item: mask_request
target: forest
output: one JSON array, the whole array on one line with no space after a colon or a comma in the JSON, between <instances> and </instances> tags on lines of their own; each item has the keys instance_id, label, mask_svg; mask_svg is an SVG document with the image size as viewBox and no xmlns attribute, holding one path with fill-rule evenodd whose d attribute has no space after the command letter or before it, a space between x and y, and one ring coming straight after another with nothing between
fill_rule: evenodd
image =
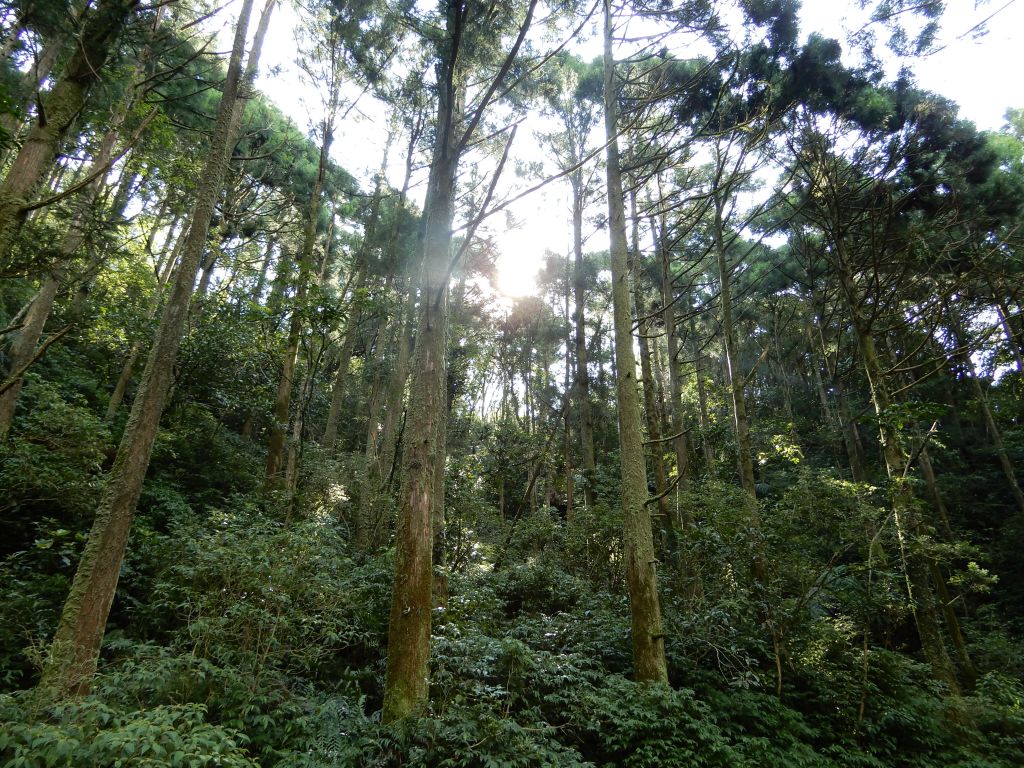
<instances>
[{"instance_id":1,"label":"forest","mask_svg":"<svg viewBox=\"0 0 1024 768\"><path fill-rule=\"evenodd\" d=\"M805 28L799 0L258 0L0 0L0 768L262 768L576 766L779 768L1014 768L1024 761L1024 407L1024 109L1008 104L1002 129L980 131L951 100L918 84L913 64L937 50L948 8L939 0L850 0L854 32L838 40ZM300 88L267 61L289 25L309 119L256 85ZM503 222L529 233L511 269L540 268L525 296L501 294ZM558 226L516 219L516 202L545 195ZM1002 3L983 4L983 25L999 25ZM344 167L339 147L377 171Z\"/></svg>"}]
</instances>

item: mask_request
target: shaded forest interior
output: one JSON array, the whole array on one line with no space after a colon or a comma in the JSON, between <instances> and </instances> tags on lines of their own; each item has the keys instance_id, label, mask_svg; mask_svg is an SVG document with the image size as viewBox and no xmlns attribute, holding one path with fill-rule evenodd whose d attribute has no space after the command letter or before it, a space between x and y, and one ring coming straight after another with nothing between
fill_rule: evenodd
<instances>
[{"instance_id":1,"label":"shaded forest interior","mask_svg":"<svg viewBox=\"0 0 1024 768\"><path fill-rule=\"evenodd\" d=\"M0 688L0 767L680 766L989 767L1024 765L1024 490L1024 263L1024 109L1009 109L1002 130L980 132L951 101L916 84L911 63L935 49L945 4L894 0L860 3L866 23L849 41L804 34L796 0L552 3L535 0L379 0L239 1L228 9L195 0L4 0L0 5ZM534 233L540 267L532 296L500 296L501 231L518 199L559 189L568 202L561 231ZM318 102L306 127L257 89L261 57L284 19L295 23L297 66ZM362 98L382 106L369 179L338 165L337 148L367 133Z\"/></svg>"}]
</instances>

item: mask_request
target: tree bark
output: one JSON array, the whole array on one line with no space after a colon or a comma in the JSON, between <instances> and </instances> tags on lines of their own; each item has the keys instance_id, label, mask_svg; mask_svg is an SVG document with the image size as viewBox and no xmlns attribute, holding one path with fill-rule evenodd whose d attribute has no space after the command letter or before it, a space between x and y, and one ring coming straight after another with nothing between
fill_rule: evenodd
<instances>
[{"instance_id":1,"label":"tree bark","mask_svg":"<svg viewBox=\"0 0 1024 768\"><path fill-rule=\"evenodd\" d=\"M396 346L395 362L385 383L383 394L383 417L378 435L373 429L373 445L367 444L367 469L360 499L360 514L367 534L366 547L371 550L383 544L386 537L386 524L382 513L381 498L390 491L396 463L398 431L403 408L406 384L413 347L416 313L417 289L411 276L401 283L406 287L406 300L395 321L396 331L394 335ZM404 210L412 172L418 130L410 131L406 160L406 170L397 205L399 210ZM396 214L389 237L388 251L393 251L398 241L399 218ZM411 268L407 270L412 276L419 271ZM414 260L415 266L421 266L421 261Z\"/></svg>"},{"instance_id":2,"label":"tree bark","mask_svg":"<svg viewBox=\"0 0 1024 768\"><path fill-rule=\"evenodd\" d=\"M72 219L59 247L57 263L44 280L25 324L10 350L11 370L18 370L32 356L41 337L68 265L85 241L88 233L88 219L91 209L96 206L104 186L102 175L88 185L77 202ZM84 172L86 176L104 168L110 160L119 134L119 129L131 107L134 96L130 95L112 117L110 126L104 135L92 161ZM0 396L0 440L7 436L23 379L19 377L17 383Z\"/></svg>"},{"instance_id":3,"label":"tree bark","mask_svg":"<svg viewBox=\"0 0 1024 768\"><path fill-rule=\"evenodd\" d=\"M44 327L57 295L60 284L60 275L52 274L45 278L25 315L22 327L15 335L9 350L9 372L19 372L33 357L43 333ZM0 440L6 439L12 423L16 405L23 382L23 376L17 376L13 385L0 395Z\"/></svg>"},{"instance_id":4,"label":"tree bark","mask_svg":"<svg viewBox=\"0 0 1024 768\"><path fill-rule=\"evenodd\" d=\"M610 0L604 0L604 65L603 80L607 166L606 167L612 278L612 291L620 452L621 488L624 523L624 560L630 603L634 673L637 681L667 684L668 677L650 516L646 509L647 487L632 331L624 201L618 142L618 106L612 43L612 16Z\"/></svg>"},{"instance_id":5,"label":"tree bark","mask_svg":"<svg viewBox=\"0 0 1024 768\"><path fill-rule=\"evenodd\" d=\"M392 722L424 711L429 697L429 643L432 611L434 521L438 494L444 494L443 482L439 483L438 465L446 460L439 441L446 432L447 400L447 335L449 300L449 272L456 177L460 154L457 121L462 117L465 83L456 63L458 28L466 21L456 3L447 3L447 45L453 48L438 60L438 98L437 131L424 209L425 217L416 340L409 407L406 420L396 543L395 577L389 622L388 653L382 722Z\"/></svg>"},{"instance_id":6,"label":"tree bark","mask_svg":"<svg viewBox=\"0 0 1024 768\"><path fill-rule=\"evenodd\" d=\"M389 641L382 721L388 723L425 711L429 694L429 646L432 606L432 559L433 527L438 505L443 503L443 469L447 414L447 343L449 276L453 265L451 250L456 178L460 155L473 136L487 106L508 73L530 27L537 0L530 0L526 16L513 47L477 101L473 113L464 123L466 82L459 45L470 11L458 2L446 2L446 33L439 42L437 63L438 107L435 142L424 208L424 231L419 318L410 402L406 425L396 545L395 575L389 624Z\"/></svg>"},{"instance_id":7,"label":"tree bark","mask_svg":"<svg viewBox=\"0 0 1024 768\"><path fill-rule=\"evenodd\" d=\"M132 377L135 365L142 350L142 343L137 341L132 344L110 398L104 420L109 423L113 422L121 405ZM179 259L181 249L186 239L187 230L183 230L178 236L172 249L169 249L159 273L156 287L148 314L149 320L156 315L163 297L164 290Z\"/></svg>"},{"instance_id":8,"label":"tree bark","mask_svg":"<svg viewBox=\"0 0 1024 768\"><path fill-rule=\"evenodd\" d=\"M425 710L429 692L428 671L432 600L432 559L435 495L444 491L437 484L437 465L445 460L437 445L446 412L446 340L448 316L448 276L457 156L453 151L455 104L442 90L438 108L438 136L442 137L435 150L425 208L426 223L417 336L410 401L405 430L402 483L399 502L394 589L389 623L388 652L383 721L388 723Z\"/></svg>"},{"instance_id":9,"label":"tree bark","mask_svg":"<svg viewBox=\"0 0 1024 768\"><path fill-rule=\"evenodd\" d=\"M697 335L695 318L691 317L689 323L689 331L692 357L694 362L694 374L698 400L698 412L702 451L705 463L705 470L710 472L715 464L715 454L710 439L711 427L703 362L704 358L700 340Z\"/></svg>"}]
</instances>

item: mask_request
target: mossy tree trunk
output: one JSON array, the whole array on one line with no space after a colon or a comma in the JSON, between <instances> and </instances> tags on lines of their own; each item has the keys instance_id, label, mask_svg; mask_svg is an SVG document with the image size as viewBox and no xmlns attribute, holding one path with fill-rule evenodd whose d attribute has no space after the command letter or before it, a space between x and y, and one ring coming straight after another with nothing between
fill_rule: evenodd
<instances>
[{"instance_id":1,"label":"mossy tree trunk","mask_svg":"<svg viewBox=\"0 0 1024 768\"><path fill-rule=\"evenodd\" d=\"M618 142L618 104L612 41L612 16L610 0L604 0L604 93L608 207L611 250L612 293L615 345L617 407L619 427L621 489L624 524L624 561L630 603L634 675L638 681L666 684L668 679L651 521L646 505L647 489L638 387L633 341L624 201Z\"/></svg>"},{"instance_id":2,"label":"mossy tree trunk","mask_svg":"<svg viewBox=\"0 0 1024 768\"><path fill-rule=\"evenodd\" d=\"M642 282L642 257L639 244L639 220L637 216L635 193L630 192L631 214L631 247L633 262L633 288L639 350L643 399L643 412L646 423L648 440L647 453L654 476L657 501L657 527L659 535L659 550L668 561L674 564L676 553L676 531L671 513L662 437L661 417L659 407L650 340L652 329L651 317L654 312L649 312L645 306Z\"/></svg>"},{"instance_id":3,"label":"mossy tree trunk","mask_svg":"<svg viewBox=\"0 0 1024 768\"><path fill-rule=\"evenodd\" d=\"M42 697L52 700L88 693L95 672L110 607L114 597L134 512L139 498L171 380L210 223L221 190L233 138L230 134L231 115L238 94L242 59L253 0L244 0L236 27L232 53L207 161L200 179L180 266L160 321L135 400L99 508L61 616L39 686ZM255 41L251 55L258 58L259 40Z\"/></svg>"}]
</instances>

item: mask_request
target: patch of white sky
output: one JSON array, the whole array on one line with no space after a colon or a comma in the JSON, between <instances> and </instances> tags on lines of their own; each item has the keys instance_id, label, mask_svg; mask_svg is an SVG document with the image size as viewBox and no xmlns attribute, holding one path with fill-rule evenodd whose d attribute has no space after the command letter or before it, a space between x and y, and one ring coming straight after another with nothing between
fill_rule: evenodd
<instances>
[{"instance_id":1,"label":"patch of white sky","mask_svg":"<svg viewBox=\"0 0 1024 768\"><path fill-rule=\"evenodd\" d=\"M996 0L977 6L970 0L949 0L934 54L903 60L886 58L886 67L893 76L903 65L912 70L920 87L943 95L960 104L960 114L982 129L995 130L1002 126L1007 108L1024 105L1024 90L1019 76L1024 25L1024 0ZM536 277L548 252L567 257L571 247L570 205L567 180L559 179L507 206L502 214L487 219L477 232L498 244L497 288L506 298L536 293ZM278 6L265 44L257 87L279 106L299 127L312 131L322 118L323 96L297 66L297 54L308 44L297 35L299 14L288 0ZM333 159L368 187L380 164L389 127L389 107L353 84L344 90L347 100L358 100L338 130L332 152ZM539 135L558 126L551 118L532 113L520 125L503 178L496 191L496 200L512 198L557 170L544 149ZM864 24L863 13L854 1L804 0L800 14L801 36L804 41L813 31L841 41ZM567 49L588 61L602 54L598 12ZM621 39L615 57L622 58L644 43L649 29L636 20L620 20L617 33ZM403 150L392 150L388 168L389 183L398 188L404 173ZM409 199L421 203L425 182L425 157L420 157ZM607 232L593 226L586 234L588 251L607 249ZM226 25L220 40L229 40L231 19L237 11L237 0L233 0L227 12L217 16ZM489 175L497 161L472 152L462 165L479 162ZM538 31L531 39L538 51L550 47L551 31ZM541 175L513 172L517 168L541 169ZM601 145L599 120L593 146ZM674 41L668 41L674 54L683 55ZM850 63L856 54L842 45ZM980 34L976 26L989 19ZM602 217L595 205L593 218ZM688 47L686 56L700 50Z\"/></svg>"}]
</instances>

